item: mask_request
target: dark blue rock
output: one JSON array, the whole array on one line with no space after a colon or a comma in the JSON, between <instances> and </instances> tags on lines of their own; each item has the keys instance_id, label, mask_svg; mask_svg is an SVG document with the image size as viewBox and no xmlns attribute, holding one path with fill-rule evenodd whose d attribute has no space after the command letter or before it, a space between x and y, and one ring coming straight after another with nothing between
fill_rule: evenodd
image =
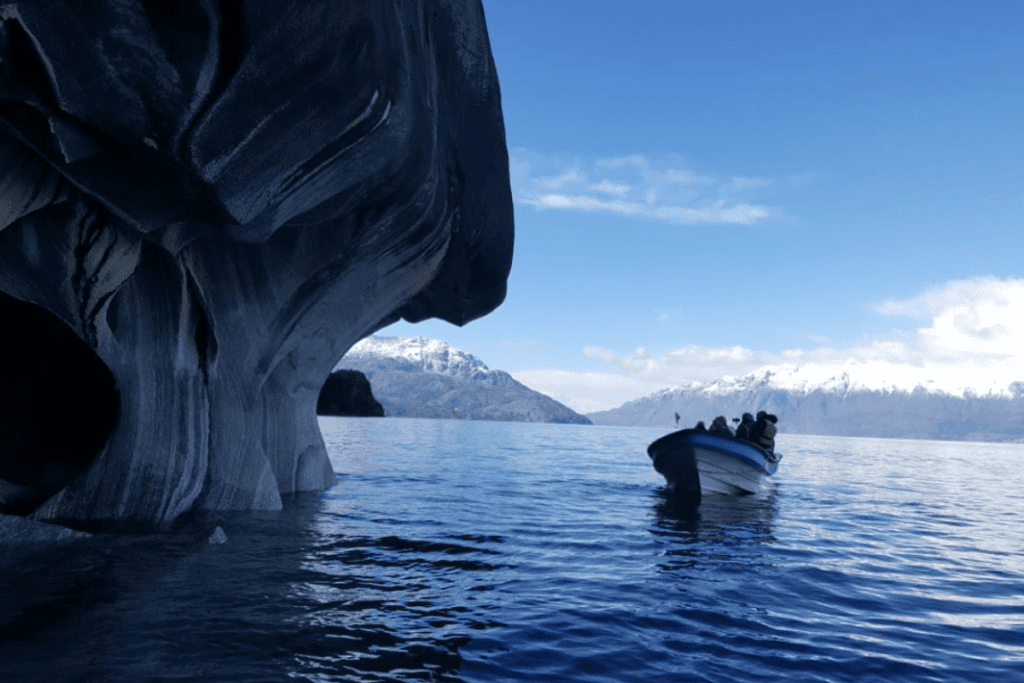
<instances>
[{"instance_id":1,"label":"dark blue rock","mask_svg":"<svg viewBox=\"0 0 1024 683\"><path fill-rule=\"evenodd\" d=\"M317 414L334 416L373 417L385 417L384 407L374 397L370 383L364 374L356 370L338 370L331 373L320 392L317 404Z\"/></svg>"},{"instance_id":2,"label":"dark blue rock","mask_svg":"<svg viewBox=\"0 0 1024 683\"><path fill-rule=\"evenodd\" d=\"M499 92L480 0L379 0L355 3L272 0L95 0L13 0L0 7L0 197L0 292L48 310L92 350L114 377L116 420L98 451L72 453L59 490L32 513L38 518L168 520L192 509L280 508L280 493L325 488L335 481L314 416L318 392L338 359L359 339L400 318L416 321L435 316L461 325L494 309L504 298L513 244L512 206ZM43 352L22 361L37 368L49 361ZM0 319L10 313L9 299L0 299Z\"/></svg>"}]
</instances>

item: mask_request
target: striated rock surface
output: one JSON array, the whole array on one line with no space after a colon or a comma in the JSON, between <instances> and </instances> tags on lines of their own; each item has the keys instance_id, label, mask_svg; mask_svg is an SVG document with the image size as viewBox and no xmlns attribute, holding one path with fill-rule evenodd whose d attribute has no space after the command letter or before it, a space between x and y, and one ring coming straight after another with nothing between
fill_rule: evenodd
<instances>
[{"instance_id":1,"label":"striated rock surface","mask_svg":"<svg viewBox=\"0 0 1024 683\"><path fill-rule=\"evenodd\" d=\"M363 373L353 370L335 370L328 378L320 392L317 404L317 415L368 417L382 417L386 414L383 407L373 396L371 385Z\"/></svg>"},{"instance_id":2,"label":"striated rock surface","mask_svg":"<svg viewBox=\"0 0 1024 683\"><path fill-rule=\"evenodd\" d=\"M373 384L375 393L389 416L452 419L471 419L573 424L591 424L588 419L549 397L526 387L503 371L490 369L476 356L438 340L396 337L370 337L357 343L338 364L338 368L352 368L363 372Z\"/></svg>"},{"instance_id":3,"label":"striated rock surface","mask_svg":"<svg viewBox=\"0 0 1024 683\"><path fill-rule=\"evenodd\" d=\"M279 509L281 493L329 487L334 478L314 415L319 391L334 365L353 343L401 317L414 322L435 316L460 325L493 309L503 300L512 251L512 206L498 86L480 0L404 0L328 3L302 0L191 0L169 3L134 0L13 0L0 5L0 288L0 316L8 336L51 336L54 345L22 344L20 355L4 354L0 393L34 424L2 423L0 474L17 509L41 519L170 520L191 509ZM90 403L54 400L49 389L28 390L48 365L71 353L78 339L106 370L59 370L60 377L78 394L97 388ZM104 416L95 434L74 446L76 427L67 422L80 409ZM45 440L61 429L71 434L69 449Z\"/></svg>"}]
</instances>

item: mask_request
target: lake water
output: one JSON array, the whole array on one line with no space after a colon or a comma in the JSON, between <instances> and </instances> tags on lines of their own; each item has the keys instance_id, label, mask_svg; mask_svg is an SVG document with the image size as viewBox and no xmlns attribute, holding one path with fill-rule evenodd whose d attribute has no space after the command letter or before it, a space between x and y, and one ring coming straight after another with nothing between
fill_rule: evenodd
<instances>
[{"instance_id":1,"label":"lake water","mask_svg":"<svg viewBox=\"0 0 1024 683\"><path fill-rule=\"evenodd\" d=\"M184 524L170 532L103 535L54 547L0 549L0 681L644 681L1010 681L1024 678L1024 446L780 435L777 448L785 454L771 490L759 496L706 498L696 518L679 512L664 495L644 448L662 431L648 429L393 419L320 418L338 481L328 492L290 497L281 513L233 514ZM214 524L227 532L223 545L206 542Z\"/></svg>"}]
</instances>

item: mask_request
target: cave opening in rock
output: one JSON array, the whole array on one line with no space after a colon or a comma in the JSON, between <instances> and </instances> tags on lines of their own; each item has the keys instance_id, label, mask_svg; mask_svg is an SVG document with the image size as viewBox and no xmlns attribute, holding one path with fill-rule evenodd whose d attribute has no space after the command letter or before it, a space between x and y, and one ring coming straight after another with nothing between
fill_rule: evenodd
<instances>
[{"instance_id":1,"label":"cave opening in rock","mask_svg":"<svg viewBox=\"0 0 1024 683\"><path fill-rule=\"evenodd\" d=\"M0 320L4 321L0 362L0 512L26 514L62 488L89 464L105 444L118 416L119 401L113 376L97 355L60 319L42 307L19 300L0 292Z\"/></svg>"}]
</instances>

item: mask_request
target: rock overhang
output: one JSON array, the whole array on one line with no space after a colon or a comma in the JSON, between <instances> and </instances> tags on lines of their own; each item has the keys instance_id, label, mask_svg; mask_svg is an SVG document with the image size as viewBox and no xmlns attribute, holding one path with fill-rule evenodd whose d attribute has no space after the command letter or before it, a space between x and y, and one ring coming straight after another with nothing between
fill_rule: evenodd
<instances>
[{"instance_id":1,"label":"rock overhang","mask_svg":"<svg viewBox=\"0 0 1024 683\"><path fill-rule=\"evenodd\" d=\"M42 518L168 520L192 509L280 507L280 493L329 487L334 479L315 421L316 396L334 364L354 342L399 317L414 321L436 316L461 325L492 310L503 301L513 242L511 195L498 87L479 1L414 0L331 5L309 2L178 2L173 16L160 3L76 2L5 3L0 18L0 187L7 201L0 211L0 292L50 311L93 350L114 376L121 411L109 438L89 465L33 514Z\"/></svg>"}]
</instances>

